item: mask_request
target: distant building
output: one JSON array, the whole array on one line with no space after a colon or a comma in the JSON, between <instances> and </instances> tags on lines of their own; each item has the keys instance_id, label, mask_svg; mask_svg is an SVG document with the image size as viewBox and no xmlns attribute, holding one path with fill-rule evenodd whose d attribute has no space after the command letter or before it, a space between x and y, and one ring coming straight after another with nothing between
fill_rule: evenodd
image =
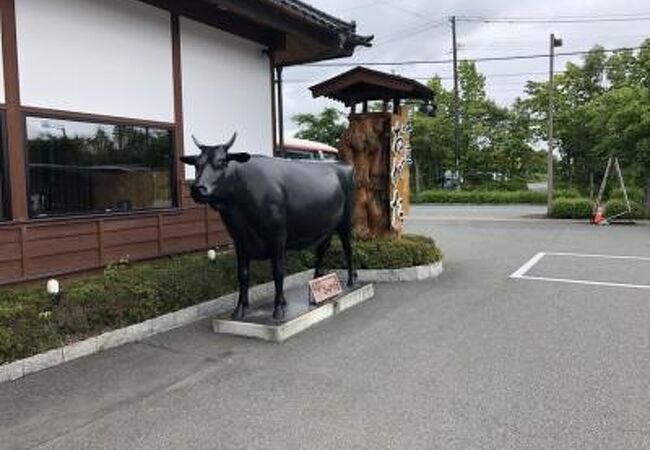
<instances>
[{"instance_id":1,"label":"distant building","mask_svg":"<svg viewBox=\"0 0 650 450\"><path fill-rule=\"evenodd\" d=\"M180 155L197 151L191 140L192 133L205 142L222 142L238 131L236 149L271 155L276 138L277 96L273 86L277 67L351 55L357 45L367 45L370 39L357 35L354 26L296 0L109 0L0 0L2 43L0 50L0 127L2 131L0 168L0 284L99 267L123 256L140 259L204 248L229 239L217 215L192 202L187 193L185 178L193 176L177 161Z\"/></svg>"}]
</instances>

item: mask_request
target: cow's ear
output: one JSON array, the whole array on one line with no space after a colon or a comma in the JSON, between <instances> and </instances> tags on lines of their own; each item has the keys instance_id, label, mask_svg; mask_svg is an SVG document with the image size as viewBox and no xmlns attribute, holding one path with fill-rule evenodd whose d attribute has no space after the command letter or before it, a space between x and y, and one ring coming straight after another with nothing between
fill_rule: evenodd
<instances>
[{"instance_id":1,"label":"cow's ear","mask_svg":"<svg viewBox=\"0 0 650 450\"><path fill-rule=\"evenodd\" d=\"M230 161L234 161L242 163L244 163L250 160L251 156L249 153L234 153L232 154L228 154L227 156L227 160Z\"/></svg>"},{"instance_id":2,"label":"cow's ear","mask_svg":"<svg viewBox=\"0 0 650 450\"><path fill-rule=\"evenodd\" d=\"M196 164L197 156L182 156L183 157L180 157L181 162L182 162L185 164L191 165L195 165Z\"/></svg>"}]
</instances>

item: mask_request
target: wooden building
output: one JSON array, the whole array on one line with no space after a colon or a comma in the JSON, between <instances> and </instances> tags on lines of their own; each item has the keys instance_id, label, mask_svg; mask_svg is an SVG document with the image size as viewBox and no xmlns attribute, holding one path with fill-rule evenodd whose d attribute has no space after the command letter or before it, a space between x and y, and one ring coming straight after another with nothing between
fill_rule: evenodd
<instances>
[{"instance_id":1,"label":"wooden building","mask_svg":"<svg viewBox=\"0 0 650 450\"><path fill-rule=\"evenodd\" d=\"M0 0L1 29L0 100L0 285L99 267L124 256L137 260L206 248L229 239L217 215L192 202L187 193L186 180L194 175L178 162L179 155L196 152L189 137L193 134L205 142L224 142L235 130L240 135L234 149L272 155L279 107L275 79L280 67L351 55L358 45L369 45L370 38L357 35L354 26L296 0Z\"/></svg>"}]
</instances>

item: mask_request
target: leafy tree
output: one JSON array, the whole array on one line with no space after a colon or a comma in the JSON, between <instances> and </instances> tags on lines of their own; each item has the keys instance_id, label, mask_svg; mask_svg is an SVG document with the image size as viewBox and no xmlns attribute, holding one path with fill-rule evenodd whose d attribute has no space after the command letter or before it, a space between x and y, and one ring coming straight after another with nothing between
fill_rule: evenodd
<instances>
[{"instance_id":1,"label":"leafy tree","mask_svg":"<svg viewBox=\"0 0 650 450\"><path fill-rule=\"evenodd\" d=\"M296 133L296 137L324 143L332 146L338 148L342 135L345 130L346 126L343 113L335 108L329 107L317 114L306 113L294 115L292 119L299 127L299 131Z\"/></svg>"},{"instance_id":2,"label":"leafy tree","mask_svg":"<svg viewBox=\"0 0 650 450\"><path fill-rule=\"evenodd\" d=\"M506 179L531 177L543 167L543 160L538 157L531 145L530 117L523 108L510 109L498 106L494 101L488 98L485 89L485 77L479 73L474 62L462 61L459 67L461 138L460 160L461 170L467 184L478 184L491 183L494 177ZM455 169L454 123L453 110L453 93L443 87L438 77L433 77L428 84L436 95L437 111L435 118L416 113L412 141L413 154L425 187L438 187L442 182L445 171Z\"/></svg>"},{"instance_id":3,"label":"leafy tree","mask_svg":"<svg viewBox=\"0 0 650 450\"><path fill-rule=\"evenodd\" d=\"M556 92L554 106L556 144L560 154L557 176L560 180L583 188L602 176L607 158L611 156L619 156L629 183L647 187L650 194L650 160L647 151L650 140L648 104L650 97L650 40L646 40L639 51L622 51L607 56L600 47L594 47L580 64L568 64L565 72L555 77ZM547 130L548 83L528 83L526 90L527 97L520 101L521 108L530 116L535 139L546 139Z\"/></svg>"}]
</instances>

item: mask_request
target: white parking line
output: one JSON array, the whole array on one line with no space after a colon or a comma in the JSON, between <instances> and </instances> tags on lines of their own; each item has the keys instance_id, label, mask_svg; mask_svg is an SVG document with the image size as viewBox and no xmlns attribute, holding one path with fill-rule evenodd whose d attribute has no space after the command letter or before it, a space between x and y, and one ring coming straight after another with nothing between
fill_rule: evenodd
<instances>
[{"instance_id":1,"label":"white parking line","mask_svg":"<svg viewBox=\"0 0 650 450\"><path fill-rule=\"evenodd\" d=\"M534 256L516 271L510 275L510 278L521 278L547 254L543 252L539 252Z\"/></svg>"},{"instance_id":2,"label":"white parking line","mask_svg":"<svg viewBox=\"0 0 650 450\"><path fill-rule=\"evenodd\" d=\"M613 259L626 259L631 260L650 261L650 257L634 256L623 256L613 255L591 254L569 253L551 252L547 252L546 255L561 256L579 257L590 258Z\"/></svg>"},{"instance_id":3,"label":"white parking line","mask_svg":"<svg viewBox=\"0 0 650 450\"><path fill-rule=\"evenodd\" d=\"M530 271L544 256L562 256L588 258L611 259L629 260L646 261L650 261L650 257L589 254L553 252L540 252L535 255L528 261L513 273L510 276L511 279L520 279L561 283L601 286L640 289L650 289L650 285L645 285L622 283L585 280L562 278L527 276L526 273Z\"/></svg>"}]
</instances>

